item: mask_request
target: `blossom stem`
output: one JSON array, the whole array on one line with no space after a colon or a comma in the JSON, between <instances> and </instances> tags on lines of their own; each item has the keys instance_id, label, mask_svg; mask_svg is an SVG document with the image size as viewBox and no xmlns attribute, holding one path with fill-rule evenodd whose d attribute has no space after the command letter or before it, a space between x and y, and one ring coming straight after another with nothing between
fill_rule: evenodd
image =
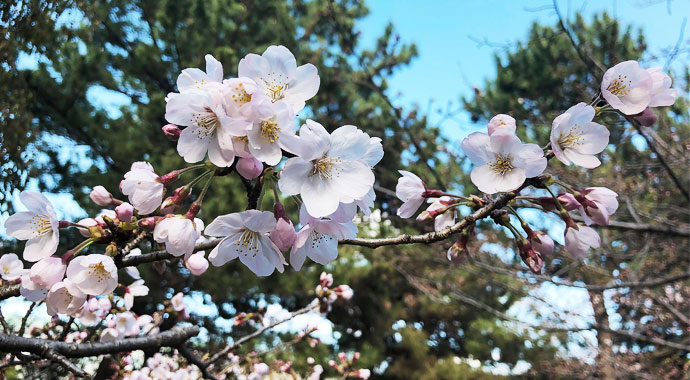
<instances>
[{"instance_id":1,"label":"blossom stem","mask_svg":"<svg viewBox=\"0 0 690 380\"><path fill-rule=\"evenodd\" d=\"M513 227L513 225L509 222L507 222L502 225L506 227L513 233L513 234L516 240L522 242L523 239L524 241L524 238L514 225Z\"/></svg>"},{"instance_id":2,"label":"blossom stem","mask_svg":"<svg viewBox=\"0 0 690 380\"><path fill-rule=\"evenodd\" d=\"M83 229L88 230L89 228L89 227L75 223L67 221L60 221L61 223L64 222L66 223L67 227L74 227Z\"/></svg>"},{"instance_id":3,"label":"blossom stem","mask_svg":"<svg viewBox=\"0 0 690 380\"><path fill-rule=\"evenodd\" d=\"M80 243L72 249L67 251L61 258L64 264L68 262L77 255L83 250L95 242L95 238L88 238Z\"/></svg>"},{"instance_id":4,"label":"blossom stem","mask_svg":"<svg viewBox=\"0 0 690 380\"><path fill-rule=\"evenodd\" d=\"M556 179L555 182L556 183L562 186L572 193L576 193L577 191L571 186L561 181Z\"/></svg>"}]
</instances>

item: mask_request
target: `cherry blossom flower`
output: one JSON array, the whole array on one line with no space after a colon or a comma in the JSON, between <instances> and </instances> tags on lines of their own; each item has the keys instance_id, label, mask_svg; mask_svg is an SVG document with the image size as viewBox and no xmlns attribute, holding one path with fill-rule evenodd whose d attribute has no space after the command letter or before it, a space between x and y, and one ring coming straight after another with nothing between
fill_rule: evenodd
<instances>
[{"instance_id":1,"label":"cherry blossom flower","mask_svg":"<svg viewBox=\"0 0 690 380\"><path fill-rule=\"evenodd\" d=\"M26 271L23 266L23 264L16 254L11 253L0 255L0 275L4 281L14 281L18 279L27 272Z\"/></svg>"},{"instance_id":2,"label":"cherry blossom flower","mask_svg":"<svg viewBox=\"0 0 690 380\"><path fill-rule=\"evenodd\" d=\"M141 276L139 270L134 266L129 266L124 268L127 274L131 277L136 280L141 279ZM127 255L127 257L140 256L142 253L140 249L138 248L133 248Z\"/></svg>"},{"instance_id":3,"label":"cherry blossom flower","mask_svg":"<svg viewBox=\"0 0 690 380\"><path fill-rule=\"evenodd\" d=\"M343 284L336 287L333 290L338 296L345 300L349 300L353 297L354 293L353 289L348 285Z\"/></svg>"},{"instance_id":4,"label":"cherry blossom flower","mask_svg":"<svg viewBox=\"0 0 690 380\"><path fill-rule=\"evenodd\" d=\"M295 270L300 270L306 258L307 257L320 264L325 265L336 259L338 255L337 245L339 240L353 238L356 236L357 228L352 220L357 209L351 205L343 205L336 210L336 212L324 218L316 218L310 215L304 204L300 210L300 223L303 227L297 232L297 236L290 255L290 263Z\"/></svg>"},{"instance_id":5,"label":"cherry blossom flower","mask_svg":"<svg viewBox=\"0 0 690 380\"><path fill-rule=\"evenodd\" d=\"M79 256L73 259L69 264L67 268L67 278L72 282L84 293L88 295L106 295L112 293L117 286L118 280L117 268L112 258L108 256L100 254L91 254L84 256Z\"/></svg>"},{"instance_id":6,"label":"cherry blossom flower","mask_svg":"<svg viewBox=\"0 0 690 380\"><path fill-rule=\"evenodd\" d=\"M132 308L135 296L143 296L148 295L149 291L148 287L144 285L144 279L138 279L130 285L125 288L124 295L125 309L129 310Z\"/></svg>"},{"instance_id":7,"label":"cherry blossom flower","mask_svg":"<svg viewBox=\"0 0 690 380\"><path fill-rule=\"evenodd\" d=\"M20 294L25 297L28 301L35 302L41 301L47 296L48 290L38 285L33 282L28 274L24 274L21 278L20 290Z\"/></svg>"},{"instance_id":8,"label":"cherry blossom flower","mask_svg":"<svg viewBox=\"0 0 690 380\"><path fill-rule=\"evenodd\" d=\"M269 99L265 98L254 107L255 118L251 127L247 130L247 134L249 145L249 149L253 157L271 166L277 165L281 160L283 155L281 149L293 152L297 141L294 115L290 106L286 102L282 101L273 103Z\"/></svg>"},{"instance_id":9,"label":"cherry blossom flower","mask_svg":"<svg viewBox=\"0 0 690 380\"><path fill-rule=\"evenodd\" d=\"M140 330L135 317L130 311L126 311L115 315L114 319L115 323L115 328L118 333L118 339L122 337L130 336L134 336L138 334Z\"/></svg>"},{"instance_id":10,"label":"cherry blossom flower","mask_svg":"<svg viewBox=\"0 0 690 380\"><path fill-rule=\"evenodd\" d=\"M592 121L595 115L594 108L582 102L570 108L564 113L555 118L553 122L550 139L554 155L562 162L567 165L571 163L590 169L597 167L602 163L594 155L602 152L609 142L609 132L607 128Z\"/></svg>"},{"instance_id":11,"label":"cherry blossom flower","mask_svg":"<svg viewBox=\"0 0 690 380\"><path fill-rule=\"evenodd\" d=\"M607 70L604 75L601 86L601 91L603 96L612 107L619 110L626 115L633 115L642 112L650 103L654 83L650 74L647 70L641 68L638 62L633 60L622 62Z\"/></svg>"},{"instance_id":12,"label":"cherry blossom flower","mask_svg":"<svg viewBox=\"0 0 690 380\"><path fill-rule=\"evenodd\" d=\"M669 106L675 103L677 96L677 89L671 88L672 80L667 74L660 71L663 67L659 66L658 67L648 68L646 71L650 74L652 81L651 97L649 107Z\"/></svg>"},{"instance_id":13,"label":"cherry blossom flower","mask_svg":"<svg viewBox=\"0 0 690 380\"><path fill-rule=\"evenodd\" d=\"M249 54L239 62L238 71L238 77L249 77L256 82L265 95L275 102L285 100L292 108L295 114L304 108L306 100L311 99L317 92L320 84L320 80L315 65L307 64L297 67L296 60L293 54L286 47L282 46L271 46L260 56L256 54Z\"/></svg>"},{"instance_id":14,"label":"cherry blossom flower","mask_svg":"<svg viewBox=\"0 0 690 380\"><path fill-rule=\"evenodd\" d=\"M224 237L209 255L209 261L215 266L220 266L239 257L240 261L258 276L268 276L276 269L282 273L286 261L277 246L271 241L268 235L276 225L276 221L272 213L268 211L249 210L242 212L219 216L206 228L206 234L210 236Z\"/></svg>"},{"instance_id":15,"label":"cherry blossom flower","mask_svg":"<svg viewBox=\"0 0 690 380\"><path fill-rule=\"evenodd\" d=\"M48 293L46 299L47 310L48 314L52 316L58 313L74 316L86 302L86 295L79 290L77 286L66 278L65 280L54 284Z\"/></svg>"},{"instance_id":16,"label":"cherry blossom flower","mask_svg":"<svg viewBox=\"0 0 690 380\"><path fill-rule=\"evenodd\" d=\"M512 117L508 115L502 114L498 114L491 119L488 124L488 134L492 135L496 130L507 131L511 133L516 133L516 120Z\"/></svg>"},{"instance_id":17,"label":"cherry blossom flower","mask_svg":"<svg viewBox=\"0 0 690 380\"><path fill-rule=\"evenodd\" d=\"M306 123L300 130L300 144L298 156L290 159L284 165L279 182L280 190L286 195L300 194L310 215L314 217L325 217L335 212L340 203L351 203L367 195L374 183L374 175L368 164L363 160L370 143L370 137L352 125L342 126L329 135L322 125L308 119Z\"/></svg>"},{"instance_id":18,"label":"cherry blossom flower","mask_svg":"<svg viewBox=\"0 0 690 380\"><path fill-rule=\"evenodd\" d=\"M209 266L209 262L205 257L205 251L200 251L190 255L184 262L185 267L190 271L193 275L198 276L202 274L207 270Z\"/></svg>"},{"instance_id":19,"label":"cherry blossom flower","mask_svg":"<svg viewBox=\"0 0 690 380\"><path fill-rule=\"evenodd\" d=\"M426 186L422 180L416 175L410 172L402 170L398 171L403 176L398 179L396 187L396 196L405 203L397 210L397 215L402 218L409 218L414 214L423 203L425 199L423 195L426 190Z\"/></svg>"},{"instance_id":20,"label":"cherry blossom flower","mask_svg":"<svg viewBox=\"0 0 690 380\"><path fill-rule=\"evenodd\" d=\"M255 81L246 77L240 77L227 79L223 81L223 96L225 100L225 104L229 115L235 118L250 120L254 118L253 112L255 104L266 97Z\"/></svg>"},{"instance_id":21,"label":"cherry blossom flower","mask_svg":"<svg viewBox=\"0 0 690 380\"><path fill-rule=\"evenodd\" d=\"M140 214L145 215L153 212L161 205L165 190L165 186L154 171L153 167L147 162L134 162L131 167L130 171L125 174L120 184L120 188L123 194L127 195L131 204L135 207Z\"/></svg>"},{"instance_id":22,"label":"cherry blossom flower","mask_svg":"<svg viewBox=\"0 0 690 380\"><path fill-rule=\"evenodd\" d=\"M52 256L40 260L32 266L29 272L29 275L33 283L45 289L49 289L56 283L61 281L64 277L66 267L63 263L62 258Z\"/></svg>"},{"instance_id":23,"label":"cherry blossom flower","mask_svg":"<svg viewBox=\"0 0 690 380\"><path fill-rule=\"evenodd\" d=\"M96 204L100 206L105 207L113 205L114 198L111 193L107 191L106 187L100 186L95 186L92 190L89 195L90 199Z\"/></svg>"},{"instance_id":24,"label":"cherry blossom flower","mask_svg":"<svg viewBox=\"0 0 690 380\"><path fill-rule=\"evenodd\" d=\"M164 243L167 251L174 256L180 256L190 254L193 252L196 240L200 237L205 225L202 220L195 217L193 221L184 215L175 215L165 218L157 223L153 234L154 240L159 243Z\"/></svg>"},{"instance_id":25,"label":"cherry blossom flower","mask_svg":"<svg viewBox=\"0 0 690 380\"><path fill-rule=\"evenodd\" d=\"M603 187L590 187L582 190L576 197L581 206L579 206L586 224L609 225L610 216L615 213L619 205L617 199L618 194L610 189Z\"/></svg>"},{"instance_id":26,"label":"cherry blossom flower","mask_svg":"<svg viewBox=\"0 0 690 380\"><path fill-rule=\"evenodd\" d=\"M230 166L234 162L235 154L232 143L232 137L243 135L248 124L245 120L234 119L227 115L224 105L223 89L221 84L206 85L205 90L198 90L181 93L167 101L165 118L168 122L187 127L181 132L176 149L186 162L193 163L202 161L208 152L208 157L213 164L220 167Z\"/></svg>"},{"instance_id":27,"label":"cherry blossom flower","mask_svg":"<svg viewBox=\"0 0 690 380\"><path fill-rule=\"evenodd\" d=\"M207 54L205 57L206 65L206 72L203 71L197 68L190 68L184 69L178 77L177 82L178 91L182 92L186 92L204 88L207 84L214 83L221 83L223 80L223 71L222 64L211 55Z\"/></svg>"},{"instance_id":28,"label":"cherry blossom flower","mask_svg":"<svg viewBox=\"0 0 690 380\"><path fill-rule=\"evenodd\" d=\"M480 191L488 194L511 191L520 187L526 179L540 175L546 167L547 161L538 145L521 143L520 139L514 134L507 131L496 131L490 136L480 132L473 133L463 140L462 149L476 167L471 171L471 179Z\"/></svg>"},{"instance_id":29,"label":"cherry blossom flower","mask_svg":"<svg viewBox=\"0 0 690 380\"><path fill-rule=\"evenodd\" d=\"M589 248L599 248L601 243L599 234L592 228L582 225L577 225L572 227L568 227L566 230L565 237L566 248L570 254L577 258L583 258L587 256Z\"/></svg>"},{"instance_id":30,"label":"cherry blossom flower","mask_svg":"<svg viewBox=\"0 0 690 380\"><path fill-rule=\"evenodd\" d=\"M20 240L27 240L25 248L23 252L23 258L28 261L35 262L50 256L56 252L59 241L59 222L55 212L51 204L45 196L39 193L31 191L23 191L20 195L21 202L29 211L18 212L12 215L5 221L4 226L6 230L6 234Z\"/></svg>"}]
</instances>

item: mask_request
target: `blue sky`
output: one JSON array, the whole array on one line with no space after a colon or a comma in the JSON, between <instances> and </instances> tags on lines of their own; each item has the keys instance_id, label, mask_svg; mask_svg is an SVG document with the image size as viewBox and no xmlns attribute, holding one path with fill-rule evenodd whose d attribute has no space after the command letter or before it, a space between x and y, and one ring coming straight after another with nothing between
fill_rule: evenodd
<instances>
[{"instance_id":1,"label":"blue sky","mask_svg":"<svg viewBox=\"0 0 690 380\"><path fill-rule=\"evenodd\" d=\"M408 67L395 74L389 82L392 94L403 94L396 98L396 106L408 106L415 103L425 109L429 99L434 99L434 104L444 106L450 101L457 102L461 95L471 95L473 86L482 87L485 79L495 77L494 52L502 49L480 44L476 41L487 41L492 44L504 45L527 39L529 29L533 22L554 25L558 20L550 0L484 0L459 1L445 0L426 1L400 0L373 0L368 2L371 13L358 25L361 30L365 46L372 46L389 21L393 22L403 42L416 42L420 56ZM649 45L649 52L659 54L663 49L675 46L684 21L690 14L690 1L634 0L560 1L558 3L562 16L570 15L571 20L577 11L581 11L590 19L593 14L605 11L627 25L642 29ZM459 114L460 133L453 127L453 139L461 140L469 133L484 126L473 126L466 114ZM685 27L683 38L687 49L690 27ZM445 125L447 132L452 125ZM660 62L651 60L648 64ZM687 61L688 55L687 51L684 56Z\"/></svg>"}]
</instances>

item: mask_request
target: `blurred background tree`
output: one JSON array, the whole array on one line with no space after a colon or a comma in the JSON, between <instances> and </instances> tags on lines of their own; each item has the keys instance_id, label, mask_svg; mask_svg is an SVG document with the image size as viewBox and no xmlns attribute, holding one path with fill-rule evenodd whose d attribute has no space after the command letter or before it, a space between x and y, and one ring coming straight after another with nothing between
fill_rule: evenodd
<instances>
[{"instance_id":1,"label":"blurred background tree","mask_svg":"<svg viewBox=\"0 0 690 380\"><path fill-rule=\"evenodd\" d=\"M382 236L431 230L392 216L399 204L393 193L400 168L418 173L431 188L476 192L466 174L469 164L425 111L418 108L396 108L386 81L418 54L414 44L405 43L390 24L372 49L363 49L355 23L368 13L365 4L359 0L163 1L32 1L0 5L3 32L1 120L0 212L11 210L12 191L26 187L28 178L37 178L40 190L71 194L89 214L99 209L87 199L91 187L100 183L115 193L122 175L134 161L147 160L161 173L184 165L173 144L162 135L166 93L174 91L177 74L186 67L203 67L203 56L209 52L224 64L225 77L235 75L238 59L274 44L287 45L300 63L311 62L320 70L321 90L299 117L316 119L330 130L351 123L384 140L385 159L376 167L378 211L362 222L360 235ZM501 379L487 371L501 364L513 369L520 360L528 364L530 378L673 378L683 377L687 351L638 339L639 335L687 345L689 320L680 318L688 308L688 283L677 281L602 293L613 281L645 283L687 273L687 235L656 229L630 230L630 225L677 226L688 221L687 199L667 174L670 169L687 185L688 108L684 96L650 129L636 129L613 115L606 119L613 136L602 167L591 173L554 164L550 171L570 184L606 186L621 194L621 208L614 218L624 223L603 232L604 247L584 261L574 261L563 250L546 259L544 276L534 276L522 265L505 233L480 222L465 263L450 265L444 255L451 242L436 245L364 249L341 247L339 260L326 267L339 282L351 284L356 294L349 304L337 304L329 316L340 339L331 347L314 350L304 342L274 356L301 365L309 355L324 363L338 350L362 352L361 365L373 368L376 379ZM579 16L572 24L533 25L527 40L496 56L497 76L461 103L476 121L484 122L497 113L509 113L519 121L521 138L547 142L551 119L572 105L596 95L601 70L623 60L642 58L646 47L643 36L604 14L588 23ZM144 313L177 291L190 292L213 311L191 314L209 331L208 348L222 345L226 338L250 330L249 326L226 327L237 311L252 311L275 302L292 309L309 303L310 288L324 267L311 264L301 271L259 279L236 262L194 278L174 263L161 276L149 269L143 275L152 291L134 306ZM537 290L550 281L588 286L594 314L595 347L571 334L584 328L537 329L516 321L508 312L517 302L536 303L529 324L562 326L578 315L554 318ZM245 208L244 185L233 175L215 181L201 217L208 222L217 215ZM596 360L586 365L568 349L572 344L596 355ZM24 69L17 62L28 55L38 62L35 68ZM557 224L552 220L535 221L535 227L549 230ZM613 332L608 316L614 312L623 322ZM261 344L276 345L280 336L267 336ZM15 250L14 242L2 242L2 253ZM684 78L674 78L687 90L687 67ZM297 207L289 200L283 200L294 216ZM121 107L103 106L104 97Z\"/></svg>"}]
</instances>

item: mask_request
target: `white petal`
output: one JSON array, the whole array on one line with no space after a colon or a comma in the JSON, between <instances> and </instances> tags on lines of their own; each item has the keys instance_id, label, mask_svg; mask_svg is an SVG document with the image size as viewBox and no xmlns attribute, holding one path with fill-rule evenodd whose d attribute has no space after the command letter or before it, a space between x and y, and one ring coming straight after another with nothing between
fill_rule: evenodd
<instances>
[{"instance_id":1,"label":"white petal","mask_svg":"<svg viewBox=\"0 0 690 380\"><path fill-rule=\"evenodd\" d=\"M474 165L482 165L489 161L493 160L493 155L491 154L490 139L489 135L479 132L474 132L462 141L461 147L463 151Z\"/></svg>"},{"instance_id":2,"label":"white petal","mask_svg":"<svg viewBox=\"0 0 690 380\"><path fill-rule=\"evenodd\" d=\"M52 255L57 249L59 241L59 235L56 233L49 233L39 237L30 239L29 239L26 244L23 255L24 259L31 262L35 262Z\"/></svg>"},{"instance_id":3,"label":"white petal","mask_svg":"<svg viewBox=\"0 0 690 380\"><path fill-rule=\"evenodd\" d=\"M281 192L285 195L295 195L300 193L303 185L313 169L313 164L298 157L291 158L284 164L278 184Z\"/></svg>"}]
</instances>

